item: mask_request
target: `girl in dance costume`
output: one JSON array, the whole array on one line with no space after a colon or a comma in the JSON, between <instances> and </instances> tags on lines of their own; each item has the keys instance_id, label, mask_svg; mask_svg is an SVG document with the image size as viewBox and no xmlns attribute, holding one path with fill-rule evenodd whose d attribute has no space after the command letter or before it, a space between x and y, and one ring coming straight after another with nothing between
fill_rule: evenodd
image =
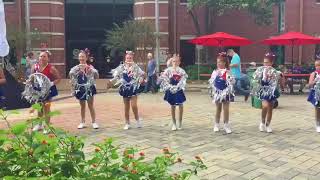
<instances>
[{"instance_id":1,"label":"girl in dance costume","mask_svg":"<svg viewBox=\"0 0 320 180\"><path fill-rule=\"evenodd\" d=\"M92 121L92 126L94 129L98 129L99 127L97 123L96 122L96 115L94 105L94 95L96 94L95 79L98 79L99 77L98 71L91 65L88 62L90 55L90 53L88 49L84 49L86 50L81 50L78 56L79 56L79 64L74 67L70 70L69 75L71 79L73 87L74 95L79 101L81 109L81 121L79 125L78 124L78 129L83 129L85 126L85 119L86 103L88 104L88 108L89 108Z\"/></svg>"},{"instance_id":2,"label":"girl in dance costume","mask_svg":"<svg viewBox=\"0 0 320 180\"><path fill-rule=\"evenodd\" d=\"M233 86L235 82L234 78L231 74L229 70L227 56L228 55L224 52L218 54L217 61L217 69L213 71L213 72L209 81L210 87L212 88L212 92L211 96L213 100L213 103L217 104L216 105L216 112L215 119L214 132L218 132L220 129L220 119L222 110L223 110L224 126L223 126L226 133L228 134L232 133L232 131L229 124L229 107L230 101L232 101L234 97L234 90Z\"/></svg>"},{"instance_id":3,"label":"girl in dance costume","mask_svg":"<svg viewBox=\"0 0 320 180\"><path fill-rule=\"evenodd\" d=\"M282 73L274 68L272 66L276 56L272 53L267 53L264 58L262 67L257 68L253 75L253 94L257 96L258 98L262 100L262 105L261 122L259 126L259 130L262 132L267 131L265 132L272 133L271 123L273 111L274 103L277 102L277 98L280 96L279 87L278 89L279 82L282 83Z\"/></svg>"},{"instance_id":4,"label":"girl in dance costume","mask_svg":"<svg viewBox=\"0 0 320 180\"><path fill-rule=\"evenodd\" d=\"M165 92L164 100L168 102L171 106L172 124L173 122L172 129L174 131L183 129L182 128L183 104L186 100L186 98L184 92L186 84L186 81L188 77L185 71L181 68L179 66L181 62L180 57L177 55L171 59L171 62L172 66L167 68L162 74L160 78L161 82L160 87L163 92ZM176 118L176 106L179 106L179 121L177 125Z\"/></svg>"},{"instance_id":5,"label":"girl in dance costume","mask_svg":"<svg viewBox=\"0 0 320 180\"><path fill-rule=\"evenodd\" d=\"M38 114L38 116L44 116L48 124L49 122L50 124L50 116L49 116L52 98L58 95L58 91L55 85L59 83L61 79L59 71L52 65L49 62L51 54L49 51L43 51L42 53L41 51L39 58L39 63L35 64L32 70L32 73L41 73L47 77L48 77L50 81L51 81L49 94L46 99L42 102L44 106L43 107L43 111ZM47 133L47 129L46 131L43 124L39 124L34 126L33 131L36 131L44 129L42 132Z\"/></svg>"},{"instance_id":6,"label":"girl in dance costume","mask_svg":"<svg viewBox=\"0 0 320 180\"><path fill-rule=\"evenodd\" d=\"M309 86L311 89L309 94L308 101L314 105L315 109L316 127L316 132L320 133L320 56L318 61L317 59L315 62L315 68L316 70L312 73L311 74L309 80Z\"/></svg>"},{"instance_id":7,"label":"girl in dance costume","mask_svg":"<svg viewBox=\"0 0 320 180\"><path fill-rule=\"evenodd\" d=\"M113 70L113 79L110 81L108 81L108 85L119 85L119 93L123 98L125 114L125 124L124 129L127 130L131 128L129 117L130 105L131 107L135 117L136 123L136 127L141 129L142 125L142 121L139 116L138 109L137 101L138 99L138 95L144 90L142 85L144 82L144 78L145 74L138 65L134 62L133 57L134 59L134 53L131 51L127 51L125 57L125 61L124 63L119 65L116 69Z\"/></svg>"}]
</instances>

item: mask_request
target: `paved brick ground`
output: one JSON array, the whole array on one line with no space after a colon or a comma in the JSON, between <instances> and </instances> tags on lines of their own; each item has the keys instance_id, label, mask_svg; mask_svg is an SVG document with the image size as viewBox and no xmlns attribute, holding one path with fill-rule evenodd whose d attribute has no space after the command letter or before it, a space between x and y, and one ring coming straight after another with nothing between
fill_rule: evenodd
<instances>
[{"instance_id":1,"label":"paved brick ground","mask_svg":"<svg viewBox=\"0 0 320 180\"><path fill-rule=\"evenodd\" d=\"M89 154L93 150L90 144L101 141L107 137L114 137L121 147L135 146L144 151L150 158L160 153L163 147L168 147L180 154L185 162L192 160L194 156L200 155L204 160L209 169L200 173L202 179L227 179L240 180L244 179L267 180L283 180L287 179L298 180L320 180L320 134L315 133L314 124L314 114L312 106L306 102L306 96L282 96L279 100L280 107L275 110L272 125L274 133L270 134L258 132L258 123L260 119L260 111L251 107L249 103L245 103L239 97L231 106L231 119L233 134L227 136L224 132L212 133L212 121L215 110L206 93L197 93L188 93L184 116L184 127L183 131L172 132L168 126L164 127L162 125L170 120L169 106L162 100L163 94L144 94L139 97L139 107L140 113L144 120L145 127L141 129L122 130L123 124L123 109L122 100L117 93L100 94L96 96L96 104L97 118L101 128L95 131L90 127L80 131L76 129L80 119L78 103L75 99L71 98L54 103L53 108L62 112L61 116L55 117L52 122L57 126L76 134L86 136L86 150ZM27 116L27 110L22 110L21 115L11 117L11 121L18 121ZM89 115L86 121L90 122ZM179 168L185 168L183 164Z\"/></svg>"}]
</instances>

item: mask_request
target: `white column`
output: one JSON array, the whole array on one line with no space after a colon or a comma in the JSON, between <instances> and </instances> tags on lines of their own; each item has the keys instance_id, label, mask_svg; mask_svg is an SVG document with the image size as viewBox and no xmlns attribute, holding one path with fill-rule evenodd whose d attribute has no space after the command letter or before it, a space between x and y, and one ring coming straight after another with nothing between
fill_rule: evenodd
<instances>
[{"instance_id":1,"label":"white column","mask_svg":"<svg viewBox=\"0 0 320 180\"><path fill-rule=\"evenodd\" d=\"M25 15L26 31L26 49L29 51L31 48L31 39L29 38L31 38L30 34L31 36L30 25L30 0L25 0Z\"/></svg>"},{"instance_id":2,"label":"white column","mask_svg":"<svg viewBox=\"0 0 320 180\"><path fill-rule=\"evenodd\" d=\"M4 57L4 56L8 55L9 51L9 47L6 36L6 25L5 18L4 5L2 0L0 0L0 57Z\"/></svg>"},{"instance_id":3,"label":"white column","mask_svg":"<svg viewBox=\"0 0 320 180\"><path fill-rule=\"evenodd\" d=\"M157 64L157 72L160 72L160 44L159 27L159 0L155 0L155 22L156 38L156 45L155 56Z\"/></svg>"}]
</instances>

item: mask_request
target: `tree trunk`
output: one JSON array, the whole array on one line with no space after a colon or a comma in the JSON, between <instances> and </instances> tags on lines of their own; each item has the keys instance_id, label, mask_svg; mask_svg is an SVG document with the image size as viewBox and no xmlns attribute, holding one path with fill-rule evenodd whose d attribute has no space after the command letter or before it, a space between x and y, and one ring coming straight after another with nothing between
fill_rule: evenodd
<instances>
[{"instance_id":1,"label":"tree trunk","mask_svg":"<svg viewBox=\"0 0 320 180\"><path fill-rule=\"evenodd\" d=\"M199 21L197 17L196 12L195 12L192 10L188 10L188 13L191 17L196 30L196 35L199 36L201 35L201 31Z\"/></svg>"}]
</instances>

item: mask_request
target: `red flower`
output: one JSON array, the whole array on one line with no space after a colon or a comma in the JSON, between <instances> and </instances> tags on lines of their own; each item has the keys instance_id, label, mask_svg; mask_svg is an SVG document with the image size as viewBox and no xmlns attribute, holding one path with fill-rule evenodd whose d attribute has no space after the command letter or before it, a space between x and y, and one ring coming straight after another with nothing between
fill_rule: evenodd
<instances>
[{"instance_id":1,"label":"red flower","mask_svg":"<svg viewBox=\"0 0 320 180\"><path fill-rule=\"evenodd\" d=\"M132 175L133 174L137 174L137 170L131 170Z\"/></svg>"},{"instance_id":2,"label":"red flower","mask_svg":"<svg viewBox=\"0 0 320 180\"><path fill-rule=\"evenodd\" d=\"M45 140L43 140L42 143L43 145L47 145L49 143Z\"/></svg>"},{"instance_id":3,"label":"red flower","mask_svg":"<svg viewBox=\"0 0 320 180\"><path fill-rule=\"evenodd\" d=\"M122 168L127 171L128 171L128 166L123 166Z\"/></svg>"},{"instance_id":4,"label":"red flower","mask_svg":"<svg viewBox=\"0 0 320 180\"><path fill-rule=\"evenodd\" d=\"M139 154L141 157L145 156L145 153L144 152L140 152Z\"/></svg>"},{"instance_id":5,"label":"red flower","mask_svg":"<svg viewBox=\"0 0 320 180\"><path fill-rule=\"evenodd\" d=\"M127 156L129 159L133 159L134 157L134 156L130 154Z\"/></svg>"},{"instance_id":6,"label":"red flower","mask_svg":"<svg viewBox=\"0 0 320 180\"><path fill-rule=\"evenodd\" d=\"M57 137L53 134L51 133L47 136L50 138L54 138Z\"/></svg>"},{"instance_id":7,"label":"red flower","mask_svg":"<svg viewBox=\"0 0 320 180\"><path fill-rule=\"evenodd\" d=\"M92 164L92 165L95 169L97 166L97 164Z\"/></svg>"},{"instance_id":8,"label":"red flower","mask_svg":"<svg viewBox=\"0 0 320 180\"><path fill-rule=\"evenodd\" d=\"M99 148L95 148L95 152L100 152L102 150Z\"/></svg>"},{"instance_id":9,"label":"red flower","mask_svg":"<svg viewBox=\"0 0 320 180\"><path fill-rule=\"evenodd\" d=\"M164 148L163 151L163 153L168 154L169 153L169 149L168 148Z\"/></svg>"}]
</instances>

